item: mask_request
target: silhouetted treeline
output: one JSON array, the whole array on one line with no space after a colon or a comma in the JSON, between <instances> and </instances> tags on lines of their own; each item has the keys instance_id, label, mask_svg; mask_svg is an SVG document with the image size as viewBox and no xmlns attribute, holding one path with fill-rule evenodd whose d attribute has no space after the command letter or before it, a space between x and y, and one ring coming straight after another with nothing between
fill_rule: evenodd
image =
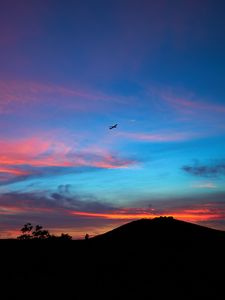
<instances>
[{"instance_id":1,"label":"silhouetted treeline","mask_svg":"<svg viewBox=\"0 0 225 300\"><path fill-rule=\"evenodd\" d=\"M61 235L59 236L55 236L57 235L50 234L48 230L43 229L43 227L39 225L36 225L35 227L30 223L26 223L20 230L22 234L17 237L17 239L22 240L48 240L50 239L71 240L72 238L73 237L66 233L61 233Z\"/></svg>"}]
</instances>

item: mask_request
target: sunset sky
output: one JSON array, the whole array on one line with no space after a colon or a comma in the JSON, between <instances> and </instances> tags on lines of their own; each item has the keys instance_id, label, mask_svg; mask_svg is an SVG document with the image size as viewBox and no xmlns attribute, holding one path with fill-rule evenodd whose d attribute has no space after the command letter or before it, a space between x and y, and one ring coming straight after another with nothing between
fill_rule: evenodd
<instances>
[{"instance_id":1,"label":"sunset sky","mask_svg":"<svg viewBox=\"0 0 225 300\"><path fill-rule=\"evenodd\" d=\"M225 1L220 0L59 0L1 0L0 7L0 238L17 236L21 227L27 222L42 225L53 233L69 232L76 239L88 233L92 236L109 230L117 226L139 218L165 215L219 229L225 230L225 19ZM118 128L109 130L109 126L118 123Z\"/></svg>"}]
</instances>

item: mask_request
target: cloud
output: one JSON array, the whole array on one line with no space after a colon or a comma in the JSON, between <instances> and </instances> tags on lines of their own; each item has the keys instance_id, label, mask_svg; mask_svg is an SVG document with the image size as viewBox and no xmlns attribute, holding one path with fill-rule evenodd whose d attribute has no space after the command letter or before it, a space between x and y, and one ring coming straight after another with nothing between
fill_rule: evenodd
<instances>
[{"instance_id":1,"label":"cloud","mask_svg":"<svg viewBox=\"0 0 225 300\"><path fill-rule=\"evenodd\" d=\"M197 183L192 185L193 188L204 189L216 189L217 187L214 183L210 182L206 182L204 183Z\"/></svg>"},{"instance_id":2,"label":"cloud","mask_svg":"<svg viewBox=\"0 0 225 300\"><path fill-rule=\"evenodd\" d=\"M151 87L150 90L153 95L157 95L159 97L172 108L178 112L182 114L189 115L195 114L200 112L203 113L216 113L224 115L225 111L225 106L222 104L217 103L213 102L205 101L196 96L194 93L185 91L175 90L171 88L165 87L167 88L155 88Z\"/></svg>"},{"instance_id":3,"label":"cloud","mask_svg":"<svg viewBox=\"0 0 225 300\"><path fill-rule=\"evenodd\" d=\"M75 211L80 212L84 211L87 212L109 212L115 209L113 205L111 204L104 203L104 200L100 201L91 195L79 195L74 194L68 195L68 193L46 193L42 192L36 193L22 193L12 192L10 193L4 193L0 195L0 215L15 215L13 216L21 215L26 216L30 215L31 217L36 215L40 216L44 214L49 215L56 214L60 214L62 218L71 215L71 211ZM59 186L60 191L62 186Z\"/></svg>"},{"instance_id":4,"label":"cloud","mask_svg":"<svg viewBox=\"0 0 225 300\"><path fill-rule=\"evenodd\" d=\"M198 135L191 133L168 131L168 132L151 133L133 132L120 132L115 135L125 138L139 141L157 143L161 143L174 142L190 140Z\"/></svg>"},{"instance_id":5,"label":"cloud","mask_svg":"<svg viewBox=\"0 0 225 300\"><path fill-rule=\"evenodd\" d=\"M122 97L114 97L98 91L92 91L87 88L85 89L72 86L66 86L33 81L17 80L0 80L0 113L17 113L21 111L21 109L27 110L29 107L34 113L38 107L43 108L43 106L60 108L61 110L84 112L95 111L97 112L107 106L108 109L115 104L124 104L125 99Z\"/></svg>"},{"instance_id":6,"label":"cloud","mask_svg":"<svg viewBox=\"0 0 225 300\"><path fill-rule=\"evenodd\" d=\"M117 153L112 153L108 150L104 148L92 147L90 146L85 148L72 143L60 141L57 137L51 137L45 134L38 136L34 136L29 138L9 140L0 140L0 161L1 165L0 170L0 182L4 182L22 178L29 176L38 176L48 174L72 172L80 171L79 167L85 170L98 169L110 169L127 168L137 163L134 160L127 158L120 157Z\"/></svg>"},{"instance_id":7,"label":"cloud","mask_svg":"<svg viewBox=\"0 0 225 300\"><path fill-rule=\"evenodd\" d=\"M213 161L209 164L201 164L197 162L193 165L186 165L182 167L182 170L189 174L194 176L205 177L210 177L212 178L225 176L225 162L223 161L218 161L220 162L214 161Z\"/></svg>"},{"instance_id":8,"label":"cloud","mask_svg":"<svg viewBox=\"0 0 225 300\"><path fill-rule=\"evenodd\" d=\"M206 194L204 193L187 197L174 197L174 199L165 198L164 200L154 199L142 201L138 201L137 205L142 203L143 206L148 206L152 209L152 213L156 216L164 215L166 216L170 215L175 218L194 223L201 224L206 223L213 228L219 228L225 230L224 222L225 216L225 193L224 192L220 193Z\"/></svg>"},{"instance_id":9,"label":"cloud","mask_svg":"<svg viewBox=\"0 0 225 300\"><path fill-rule=\"evenodd\" d=\"M212 135L224 133L225 104L219 103L219 99L208 99L201 96L195 94L194 92L180 89L175 89L171 87L166 86L162 87L152 86L147 88L146 87L146 91L151 98L151 109L153 108L171 121L179 122L181 124L186 126L184 131L195 133L197 137L204 137Z\"/></svg>"},{"instance_id":10,"label":"cloud","mask_svg":"<svg viewBox=\"0 0 225 300\"><path fill-rule=\"evenodd\" d=\"M68 194L70 193L71 184L62 184L58 186L58 189L59 193L63 193Z\"/></svg>"},{"instance_id":11,"label":"cloud","mask_svg":"<svg viewBox=\"0 0 225 300\"><path fill-rule=\"evenodd\" d=\"M211 103L197 100L192 100L185 98L181 97L177 97L170 95L168 95L164 94L163 97L170 105L174 107L178 112L186 114L191 114L198 113L199 111L203 112L224 114L225 112L225 106L220 104Z\"/></svg>"},{"instance_id":12,"label":"cloud","mask_svg":"<svg viewBox=\"0 0 225 300\"><path fill-rule=\"evenodd\" d=\"M77 216L85 217L90 218L99 218L113 220L132 220L144 218L148 218L155 217L155 216L154 212L153 214L150 208L134 208L130 207L132 208L121 208L115 209L111 211L106 212L82 211L71 211L71 214Z\"/></svg>"},{"instance_id":13,"label":"cloud","mask_svg":"<svg viewBox=\"0 0 225 300\"><path fill-rule=\"evenodd\" d=\"M1 236L15 236L19 234L18 230L24 223L28 222L40 224L49 229L54 233L67 232L71 234L76 238L83 236L87 231L92 235L99 234L130 221L142 218L152 218L160 216L173 216L174 218L199 224L205 224L210 227L215 228L225 229L224 219L225 219L225 193L210 195L202 194L201 196L195 197L159 200L143 201L139 200L134 207L125 207L106 202L102 199L98 199L90 195L78 195L67 192L68 187L59 186L58 190L63 191L51 194L41 193L8 193L0 195L0 215L1 219L0 228L0 232Z\"/></svg>"},{"instance_id":14,"label":"cloud","mask_svg":"<svg viewBox=\"0 0 225 300\"><path fill-rule=\"evenodd\" d=\"M111 204L106 204L103 200L99 201L99 200L90 195L70 195L62 193L47 194L41 193L7 193L0 195L0 238L11 237L15 237L20 234L19 230L25 223L30 222L33 224L41 224L52 233L59 234L62 232L67 232L76 238L80 238L87 232L92 235L99 234L119 225L123 221L119 220L106 220L102 218L94 220L87 217L71 214L72 211L99 212L109 212L117 209ZM62 190L62 186L59 186L59 190Z\"/></svg>"}]
</instances>

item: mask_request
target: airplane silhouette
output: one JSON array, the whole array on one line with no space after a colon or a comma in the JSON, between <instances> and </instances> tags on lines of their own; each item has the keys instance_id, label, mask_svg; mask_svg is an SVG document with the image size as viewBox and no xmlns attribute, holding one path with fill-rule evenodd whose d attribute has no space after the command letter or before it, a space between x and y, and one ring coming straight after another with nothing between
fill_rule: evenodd
<instances>
[{"instance_id":1,"label":"airplane silhouette","mask_svg":"<svg viewBox=\"0 0 225 300\"><path fill-rule=\"evenodd\" d=\"M109 129L111 129L116 128L118 124L116 124L114 125L109 127Z\"/></svg>"}]
</instances>

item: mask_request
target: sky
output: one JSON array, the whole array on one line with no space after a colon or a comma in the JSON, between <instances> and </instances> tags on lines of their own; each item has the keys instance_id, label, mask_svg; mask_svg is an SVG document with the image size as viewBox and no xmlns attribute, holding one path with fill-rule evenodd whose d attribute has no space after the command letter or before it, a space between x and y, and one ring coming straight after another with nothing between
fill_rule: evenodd
<instances>
[{"instance_id":1,"label":"sky","mask_svg":"<svg viewBox=\"0 0 225 300\"><path fill-rule=\"evenodd\" d=\"M0 238L15 238L25 223L39 224L54 234L69 233L75 238L81 238L87 233L91 236L102 233L135 219L168 216L225 231L225 89L225 2L221 0L73 0L62 1L58 0L1 0L0 9ZM109 129L116 122L117 128Z\"/></svg>"}]
</instances>

